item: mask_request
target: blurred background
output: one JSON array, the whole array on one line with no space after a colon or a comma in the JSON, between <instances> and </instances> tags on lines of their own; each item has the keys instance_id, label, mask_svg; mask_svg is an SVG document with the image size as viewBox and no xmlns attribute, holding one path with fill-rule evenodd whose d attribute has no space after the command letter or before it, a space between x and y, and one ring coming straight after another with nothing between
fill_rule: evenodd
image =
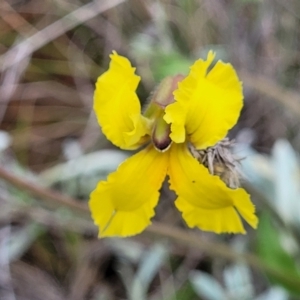
<instances>
[{"instance_id":1,"label":"blurred background","mask_svg":"<svg viewBox=\"0 0 300 300\"><path fill-rule=\"evenodd\" d=\"M0 300L80 300L84 299L177 300L201 299L206 300L275 300L300 299L300 109L300 0L147 0L72 0L0 0L0 275ZM251 195L257 209L260 221L257 231L247 227L248 235L219 235L188 229L173 205L175 197L164 184L153 225L141 235L126 239L97 239L97 229L91 221L87 207L88 196L98 181L117 168L118 164L132 154L115 148L102 134L92 109L94 84L98 76L108 68L110 51L115 50L129 58L142 79L137 92L143 105L161 78L174 74L186 74L195 59L205 58L209 49L216 51L217 58L233 64L244 85L245 104L239 122L229 135L236 140L235 152L241 159L241 171L244 175L243 185Z\"/></svg>"}]
</instances>

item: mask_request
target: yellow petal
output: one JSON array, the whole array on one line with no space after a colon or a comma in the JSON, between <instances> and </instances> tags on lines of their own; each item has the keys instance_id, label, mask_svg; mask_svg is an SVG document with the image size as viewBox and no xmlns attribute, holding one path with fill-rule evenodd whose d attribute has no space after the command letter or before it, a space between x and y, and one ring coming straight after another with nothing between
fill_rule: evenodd
<instances>
[{"instance_id":1,"label":"yellow petal","mask_svg":"<svg viewBox=\"0 0 300 300\"><path fill-rule=\"evenodd\" d=\"M154 216L154 209L157 204L159 197L159 190L166 175L169 153L163 153L159 152L151 146L148 147L131 157L121 164L116 172L110 174L107 181L103 181L99 182L95 190L91 193L89 205L95 224L99 226L99 237L114 236L118 236L123 237L135 235L143 231L151 223L150 219Z\"/></svg>"},{"instance_id":2,"label":"yellow petal","mask_svg":"<svg viewBox=\"0 0 300 300\"><path fill-rule=\"evenodd\" d=\"M208 70L215 56L212 52L209 52L206 62L200 59L194 63L189 74L183 81L178 84L178 88L174 93L175 103L169 105L166 109L165 119L168 123L172 123L171 128L171 137L174 142L179 143L185 141L185 133L189 139L197 149L204 149L215 144L226 136L228 130L234 126L238 119L243 103L242 85L238 78L234 68L229 64L218 61L213 68L209 71Z\"/></svg>"},{"instance_id":3,"label":"yellow petal","mask_svg":"<svg viewBox=\"0 0 300 300\"><path fill-rule=\"evenodd\" d=\"M135 68L132 67L128 59L118 55L115 51L110 56L111 60L108 72L107 71L98 78L94 95L94 110L103 132L109 140L117 146L124 149L135 149L145 142L145 135L149 133L149 129L147 124L147 120L141 115L141 108L140 103L135 91L140 80L139 76L135 75Z\"/></svg>"},{"instance_id":4,"label":"yellow petal","mask_svg":"<svg viewBox=\"0 0 300 300\"><path fill-rule=\"evenodd\" d=\"M258 221L255 215L255 208L250 199L249 195L241 188L235 190L228 188L222 180L217 176L212 176L205 167L198 162L190 153L185 144L173 144L171 148L170 160L168 172L170 179L170 188L174 190L178 196L175 203L177 208L181 211L184 219L189 227L197 227L203 230L219 233L245 233L239 214L255 229Z\"/></svg>"}]
</instances>

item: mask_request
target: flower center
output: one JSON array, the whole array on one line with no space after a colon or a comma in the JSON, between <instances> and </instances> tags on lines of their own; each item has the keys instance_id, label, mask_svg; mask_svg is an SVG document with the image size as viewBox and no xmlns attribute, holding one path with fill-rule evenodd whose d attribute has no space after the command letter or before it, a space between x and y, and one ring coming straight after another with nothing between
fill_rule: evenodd
<instances>
[{"instance_id":1,"label":"flower center","mask_svg":"<svg viewBox=\"0 0 300 300\"><path fill-rule=\"evenodd\" d=\"M171 76L164 78L152 95L150 104L145 112L145 116L153 121L152 134L152 141L156 149L163 152L168 150L172 142L170 135L171 131L170 128L170 124L167 124L163 118L167 106L175 101L174 98L173 93L177 88L178 82L182 80L185 77L182 75L177 75L175 76Z\"/></svg>"},{"instance_id":2,"label":"flower center","mask_svg":"<svg viewBox=\"0 0 300 300\"><path fill-rule=\"evenodd\" d=\"M170 130L170 124L167 124L163 118L164 113L163 109L162 112L161 116L157 117L154 124L152 134L152 141L156 149L163 152L168 150L172 142L172 141L169 135L170 135L171 131Z\"/></svg>"}]
</instances>

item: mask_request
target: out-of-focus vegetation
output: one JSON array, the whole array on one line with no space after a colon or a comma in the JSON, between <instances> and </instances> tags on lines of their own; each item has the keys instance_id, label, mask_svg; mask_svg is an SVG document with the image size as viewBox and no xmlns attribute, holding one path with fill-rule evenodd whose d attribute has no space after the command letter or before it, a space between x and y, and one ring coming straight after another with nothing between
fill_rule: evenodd
<instances>
[{"instance_id":1,"label":"out-of-focus vegetation","mask_svg":"<svg viewBox=\"0 0 300 300\"><path fill-rule=\"evenodd\" d=\"M300 299L300 92L300 2L296 0L147 0L78 0L72 1L0 0L0 70L1 74L0 115L0 300L115 299L187 300L192 299L215 300L285 300ZM229 135L237 139L236 152L242 158L241 169L245 176L244 187L250 192L257 207L260 223L256 231L249 229L246 236L220 235L210 234L186 228L173 205L174 195L164 186L154 223L146 232L134 238L98 240L86 205L89 194L99 180L103 178L130 154L115 148L102 135L92 110L93 89L97 76L107 68L110 52L115 50L131 59L142 79L138 92L142 103L146 101L151 91L164 76L179 73L186 74L190 65L196 58L205 57L209 48L215 50L218 57L233 64L244 83L245 105L238 124Z\"/></svg>"}]
</instances>

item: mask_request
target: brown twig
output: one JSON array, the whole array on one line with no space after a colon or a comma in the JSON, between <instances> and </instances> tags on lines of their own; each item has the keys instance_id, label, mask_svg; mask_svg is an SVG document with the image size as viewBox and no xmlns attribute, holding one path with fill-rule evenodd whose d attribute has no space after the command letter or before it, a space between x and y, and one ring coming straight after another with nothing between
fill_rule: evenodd
<instances>
[{"instance_id":1,"label":"brown twig","mask_svg":"<svg viewBox=\"0 0 300 300\"><path fill-rule=\"evenodd\" d=\"M293 277L265 263L251 253L240 253L221 243L208 240L194 233L188 233L184 230L166 225L159 222L155 222L145 231L161 238L166 238L178 244L198 249L213 257L220 257L232 261L245 261L254 268L267 272L280 279L287 284L294 287L300 286L298 278ZM64 206L69 208L73 211L84 213L85 215L89 214L89 210L86 204L81 203L70 197L44 187L37 186L36 184L23 179L0 167L0 178L1 178L18 188L23 189L40 198L43 200L51 200L52 204L56 204L58 206Z\"/></svg>"},{"instance_id":2,"label":"brown twig","mask_svg":"<svg viewBox=\"0 0 300 300\"><path fill-rule=\"evenodd\" d=\"M239 72L244 83L248 87L257 91L265 96L275 100L280 104L287 108L296 115L300 116L300 98L299 94L287 89L283 88L275 82L265 77L261 76L253 75L247 72Z\"/></svg>"},{"instance_id":3,"label":"brown twig","mask_svg":"<svg viewBox=\"0 0 300 300\"><path fill-rule=\"evenodd\" d=\"M79 212L80 213L84 212L84 213L88 214L89 210L86 204L76 201L70 197L49 189L36 185L36 184L23 179L8 171L4 168L0 166L0 177L14 186L18 188L26 191L38 197L43 200L47 200L47 203L50 204L49 200L51 200L51 204L54 204L58 206L64 206L69 208L73 211Z\"/></svg>"},{"instance_id":4,"label":"brown twig","mask_svg":"<svg viewBox=\"0 0 300 300\"><path fill-rule=\"evenodd\" d=\"M10 49L10 50L0 57L0 65L2 65L2 71L4 71L16 64L20 63L23 59L31 55L35 51L63 34L68 31L81 24L95 17L99 14L104 12L120 4L126 0L111 0L101 1L93 1L87 4L82 6L68 14L62 18L56 21L45 28L35 33L31 36L25 39ZM20 49L24 49L19 57L15 58L17 52L18 53Z\"/></svg>"}]
</instances>

